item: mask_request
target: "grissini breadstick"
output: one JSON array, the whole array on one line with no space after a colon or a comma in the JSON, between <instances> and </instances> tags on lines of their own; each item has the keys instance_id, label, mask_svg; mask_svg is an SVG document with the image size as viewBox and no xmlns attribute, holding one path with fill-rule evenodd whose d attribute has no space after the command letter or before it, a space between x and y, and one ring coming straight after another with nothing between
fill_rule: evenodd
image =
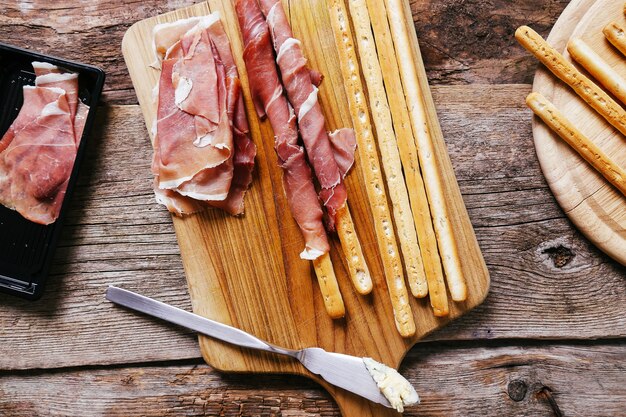
<instances>
[{"instance_id":1,"label":"grissini breadstick","mask_svg":"<svg viewBox=\"0 0 626 417\"><path fill-rule=\"evenodd\" d=\"M349 0L348 2L354 28L362 70L366 84L372 117L377 135L377 141L393 210L394 219L408 280L412 293L415 297L424 298L428 293L428 288L415 226L412 214L395 133L393 128L392 119L383 82L382 73L378 59L375 43L371 29L371 25L365 0Z\"/></svg>"},{"instance_id":2,"label":"grissini breadstick","mask_svg":"<svg viewBox=\"0 0 626 417\"><path fill-rule=\"evenodd\" d=\"M619 50L622 54L626 56L626 29L617 23L613 22L608 25L603 29L603 33L608 41Z\"/></svg>"},{"instance_id":3,"label":"grissini breadstick","mask_svg":"<svg viewBox=\"0 0 626 417\"><path fill-rule=\"evenodd\" d=\"M415 137L421 167L425 185L431 209L435 231L450 293L453 301L464 301L467 297L467 287L458 252L458 247L449 217L449 210L446 203L441 174L435 156L436 152L428 126L428 120L415 65L415 61L408 35L403 0L385 0L390 27L399 64L400 72L407 103L410 103L409 114Z\"/></svg>"},{"instance_id":4,"label":"grissini breadstick","mask_svg":"<svg viewBox=\"0 0 626 417\"><path fill-rule=\"evenodd\" d=\"M540 118L556 133L577 152L594 168L600 173L626 197L626 171L613 162L603 151L581 132L550 102L545 97L538 93L531 93L526 100L527 104L533 111Z\"/></svg>"},{"instance_id":5,"label":"grissini breadstick","mask_svg":"<svg viewBox=\"0 0 626 417\"><path fill-rule=\"evenodd\" d=\"M520 44L523 46L545 65L552 73L567 84L586 102L612 125L623 134L626 135L626 111L612 98L592 81L577 69L533 30L526 26L521 26L517 30L515 35Z\"/></svg>"},{"instance_id":6,"label":"grissini breadstick","mask_svg":"<svg viewBox=\"0 0 626 417\"><path fill-rule=\"evenodd\" d=\"M341 242L342 249L348 266L350 276L354 287L359 294L365 295L370 293L373 289L373 285L369 271L354 225L347 203L343 207L339 209L336 215L336 229Z\"/></svg>"},{"instance_id":7,"label":"grissini breadstick","mask_svg":"<svg viewBox=\"0 0 626 417\"><path fill-rule=\"evenodd\" d=\"M396 136L406 180L413 215L428 285L429 298L435 316L447 316L449 312L448 299L441 262L425 189L420 169L416 146L400 77L397 60L391 36L384 3L377 0L367 0L367 6L374 35L388 100L391 111Z\"/></svg>"},{"instance_id":8,"label":"grissini breadstick","mask_svg":"<svg viewBox=\"0 0 626 417\"><path fill-rule=\"evenodd\" d=\"M328 314L333 319L343 318L345 314L345 307L338 285L329 253L325 253L313 261L313 264L324 303L325 308Z\"/></svg>"},{"instance_id":9,"label":"grissini breadstick","mask_svg":"<svg viewBox=\"0 0 626 417\"><path fill-rule=\"evenodd\" d=\"M395 324L402 337L410 337L415 334L416 328L412 310L410 305L408 292L405 284L402 264L395 236L391 213L387 202L387 198L374 138L369 119L369 114L364 91L360 76L359 63L352 40L349 16L342 0L331 0L329 3L332 29L334 34L341 68L345 84L349 107L352 117L359 147L360 163L365 180L368 199L371 205L378 245L383 263L386 282L393 309Z\"/></svg>"},{"instance_id":10,"label":"grissini breadstick","mask_svg":"<svg viewBox=\"0 0 626 417\"><path fill-rule=\"evenodd\" d=\"M623 103L626 103L626 80L594 51L580 38L573 38L568 43L568 50L573 59L586 69L594 78Z\"/></svg>"}]
</instances>

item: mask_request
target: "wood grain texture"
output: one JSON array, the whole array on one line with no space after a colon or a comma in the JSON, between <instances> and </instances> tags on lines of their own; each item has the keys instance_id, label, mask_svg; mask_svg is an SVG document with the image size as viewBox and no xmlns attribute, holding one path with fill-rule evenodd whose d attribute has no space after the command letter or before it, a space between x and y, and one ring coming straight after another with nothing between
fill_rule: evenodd
<instances>
[{"instance_id":1,"label":"wood grain texture","mask_svg":"<svg viewBox=\"0 0 626 417\"><path fill-rule=\"evenodd\" d=\"M553 397L565 415L623 415L623 348L623 342L604 340L588 346L569 340L560 345L530 343L522 339L586 339L626 337L626 269L600 252L578 232L557 205L537 163L524 97L531 91L528 85L487 86L479 83L532 83L536 61L513 40L513 31L520 25L529 23L545 37L569 0L530 0L516 3L506 0L410 0L430 83L452 85L432 89L452 162L492 278L491 294L482 306L427 338L438 342L412 348L401 368L428 401L407 415L552 415L546 397L535 393L544 384L554 389ZM117 308L103 301L105 287L112 282L190 310L179 251L169 215L155 204L150 187L148 139L138 107L102 107L82 171L44 299L32 304L0 294L0 370L25 369L0 372L0 414L9 416L126 415L323 416L338 416L340 412L330 397L305 378L278 376L222 375L201 364L196 338L188 332ZM86 3L69 0L0 0L0 39L4 42L99 65L107 72L105 103L135 104L136 100L119 48L123 34L135 21L192 4L195 0L94 0ZM485 347L479 348L460 339L482 339ZM80 368L44 371L33 368L57 368L67 366ZM165 365L159 361L194 358ZM430 384L428 374L441 384ZM43 393L34 401L33 392Z\"/></svg>"},{"instance_id":2,"label":"wood grain texture","mask_svg":"<svg viewBox=\"0 0 626 417\"><path fill-rule=\"evenodd\" d=\"M234 7L230 0L211 0L194 6L138 22L123 36L122 49L149 132L154 122L156 110L151 94L160 74L149 66L154 60L152 29L158 23L219 12L238 67L253 138L258 148L256 178L246 198L246 214L236 219L215 210L183 218L173 217L194 311L198 314L235 326L277 345L295 349L312 346L362 357L367 355L396 368L413 343L480 304L488 292L489 276L463 202L429 96L424 99L424 107L431 107L423 119L433 134L428 161L422 163L423 168L435 165L444 188L439 195L445 198L449 208L444 222L437 218L436 223L450 225L457 243L458 254L464 259L462 273L467 283L468 295L460 299L451 288L451 297L462 302L451 303L449 316L442 320L434 316L431 308L420 300L410 298L405 291L398 296L398 280L405 286L401 261L393 231L396 218L392 220L387 199L381 182L378 194L370 177L381 174L377 153L370 151L377 138L371 133L368 145L360 127L368 111L368 106L354 110L353 97L361 97L366 104L366 89L350 89L342 55L337 59L337 49L344 51L346 47L341 37L335 36L326 2L319 0L284 1L296 38L302 41L310 66L326 76L319 95L328 131L354 126L361 149L352 172L346 180L351 212L374 283L374 290L365 298L351 289L349 272L335 236L331 255L346 309L346 318L332 321L319 304L324 301L312 273L301 270L311 266L292 251L304 246L297 225L276 199L284 196L281 181L272 181L280 172L273 149L275 135L260 127L249 92L241 39ZM201 351L207 363L221 370L235 372L243 371L293 373L316 377L294 362L249 352L200 336ZM386 410L333 387L331 393L346 416L386 415ZM419 81L422 94L429 94L421 57L414 51L409 51L415 58L415 64L404 62L402 66L424 75ZM415 39L406 38L405 48L417 47ZM440 249L450 244L441 234ZM386 258L395 258L394 268L389 267ZM403 17L399 24L403 27L409 24ZM387 217L379 216L383 205ZM404 305L401 315L396 305ZM349 103L351 113L344 112ZM301 269L294 273L292 265Z\"/></svg>"},{"instance_id":3,"label":"wood grain texture","mask_svg":"<svg viewBox=\"0 0 626 417\"><path fill-rule=\"evenodd\" d=\"M469 416L482 415L515 416L549 416L555 413L546 396L547 390L558 408L565 416L623 416L626 393L624 382L626 343L614 342L601 345L591 344L561 345L523 344L518 347L430 344L413 349L401 370L420 394L423 404L406 409L405 416ZM194 416L290 417L339 416L339 410L330 397L314 384L298 377L272 376L232 376L220 374L202 363L186 361L179 363L85 369L63 369L30 373L0 374L0 414L13 417L57 417L71 415L119 417Z\"/></svg>"},{"instance_id":4,"label":"wood grain texture","mask_svg":"<svg viewBox=\"0 0 626 417\"><path fill-rule=\"evenodd\" d=\"M104 300L106 285L115 284L191 310L179 251L170 216L155 202L151 187L149 139L138 106L107 106L100 109L87 152L53 266L53 273L43 299L34 304L0 294L0 369L25 369L102 364L116 364L196 358L201 354L191 333L117 308ZM585 339L626 337L626 269L602 254L574 229L555 201L541 173L532 144L532 133L524 98L530 91L530 86L477 86L434 87L433 94L463 196L492 277L492 291L482 306L430 336L428 340L503 339L521 338L562 339Z\"/></svg>"},{"instance_id":5,"label":"wood grain texture","mask_svg":"<svg viewBox=\"0 0 626 417\"><path fill-rule=\"evenodd\" d=\"M626 265L626 197L612 186L577 153L539 120L535 118L533 125L535 144L542 169L557 200L573 223L596 245L619 262ZM608 43L601 30L612 21L626 23L622 3L609 0L577 0L572 2L555 27L548 40L557 50L563 51L566 59L572 61L566 50L566 44L570 37L580 37L615 69L622 75L626 75L626 59ZM599 147L619 166L626 167L626 142L623 136L596 113L566 85L555 79L542 67L537 73L533 89L542 94L570 119L579 130Z\"/></svg>"},{"instance_id":6,"label":"wood grain texture","mask_svg":"<svg viewBox=\"0 0 626 417\"><path fill-rule=\"evenodd\" d=\"M499 83L531 83L536 64L513 39L512 34L519 25L533 22L536 29L545 36L569 0L531 0L520 2L481 0L411 0L411 7L416 29L421 42L429 78L433 84ZM26 0L22 1L0 0L0 38L3 42L99 66L106 70L107 76L103 99L108 104L136 104L137 100L119 48L124 33L136 21L194 4L196 0L95 0L88 3L78 3L73 0Z\"/></svg>"}]
</instances>

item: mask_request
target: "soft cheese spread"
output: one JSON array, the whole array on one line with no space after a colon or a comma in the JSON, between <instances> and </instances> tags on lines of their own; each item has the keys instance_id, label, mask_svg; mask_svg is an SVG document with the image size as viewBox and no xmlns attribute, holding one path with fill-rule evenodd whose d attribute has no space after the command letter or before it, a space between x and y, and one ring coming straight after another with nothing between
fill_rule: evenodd
<instances>
[{"instance_id":1,"label":"soft cheese spread","mask_svg":"<svg viewBox=\"0 0 626 417\"><path fill-rule=\"evenodd\" d=\"M408 406L419 403L419 398L417 393L409 381L400 375L396 370L389 367L370 358L363 358L365 366L383 394L394 408L399 412L404 412L404 406Z\"/></svg>"}]
</instances>

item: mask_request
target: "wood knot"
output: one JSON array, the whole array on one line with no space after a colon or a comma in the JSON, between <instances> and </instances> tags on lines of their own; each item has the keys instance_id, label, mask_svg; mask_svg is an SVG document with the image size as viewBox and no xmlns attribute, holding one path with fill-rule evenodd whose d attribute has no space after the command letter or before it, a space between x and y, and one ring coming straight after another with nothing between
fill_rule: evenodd
<instances>
[{"instance_id":1,"label":"wood knot","mask_svg":"<svg viewBox=\"0 0 626 417\"><path fill-rule=\"evenodd\" d=\"M547 254L553 263L556 268L562 268L571 262L571 260L575 257L575 253L570 249L562 245L559 245L555 247L550 247L542 251L542 254Z\"/></svg>"},{"instance_id":2,"label":"wood knot","mask_svg":"<svg viewBox=\"0 0 626 417\"><path fill-rule=\"evenodd\" d=\"M522 401L525 397L528 390L527 384L522 380L514 380L509 382L507 390L510 398L514 401L518 402Z\"/></svg>"}]
</instances>

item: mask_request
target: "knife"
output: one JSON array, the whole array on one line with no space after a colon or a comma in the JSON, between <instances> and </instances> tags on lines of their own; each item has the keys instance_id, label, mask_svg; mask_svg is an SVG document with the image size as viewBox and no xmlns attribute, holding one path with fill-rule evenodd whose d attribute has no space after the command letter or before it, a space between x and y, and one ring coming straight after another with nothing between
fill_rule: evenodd
<instances>
[{"instance_id":1,"label":"knife","mask_svg":"<svg viewBox=\"0 0 626 417\"><path fill-rule=\"evenodd\" d=\"M393 408L381 391L368 370L362 358L343 354L328 352L320 348L307 348L299 350L294 350L280 347L269 343L241 330L203 317L130 291L116 287L110 285L106 292L106 299L122 306L165 320L213 338L239 346L292 357L301 362L303 366L311 372L319 376L329 383L386 407Z\"/></svg>"}]
</instances>

